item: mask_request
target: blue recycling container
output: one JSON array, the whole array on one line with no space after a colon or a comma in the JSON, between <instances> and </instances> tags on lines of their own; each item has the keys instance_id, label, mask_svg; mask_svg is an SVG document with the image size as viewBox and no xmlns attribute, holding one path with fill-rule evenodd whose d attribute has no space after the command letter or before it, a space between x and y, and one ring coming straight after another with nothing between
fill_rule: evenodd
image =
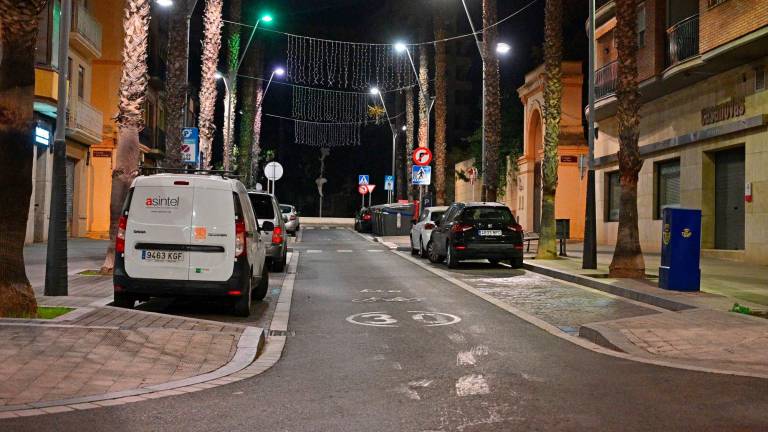
<instances>
[{"instance_id":1,"label":"blue recycling container","mask_svg":"<svg viewBox=\"0 0 768 432\"><path fill-rule=\"evenodd\" d=\"M665 208L663 212L661 264L659 270L659 287L667 290L684 291L699 291L701 275L700 268L701 238L701 210L695 209Z\"/></svg>"}]
</instances>

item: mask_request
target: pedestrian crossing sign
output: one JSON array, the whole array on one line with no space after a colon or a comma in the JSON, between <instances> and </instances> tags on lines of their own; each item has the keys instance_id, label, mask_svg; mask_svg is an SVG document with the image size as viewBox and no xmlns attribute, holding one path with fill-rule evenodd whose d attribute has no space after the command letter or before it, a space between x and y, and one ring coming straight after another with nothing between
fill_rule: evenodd
<instances>
[{"instance_id":1,"label":"pedestrian crossing sign","mask_svg":"<svg viewBox=\"0 0 768 432\"><path fill-rule=\"evenodd\" d=\"M358 175L358 185L368 185L369 183L369 175Z\"/></svg>"},{"instance_id":2,"label":"pedestrian crossing sign","mask_svg":"<svg viewBox=\"0 0 768 432\"><path fill-rule=\"evenodd\" d=\"M412 184L420 186L425 185L431 185L431 166L418 166L414 165L412 168Z\"/></svg>"}]
</instances>

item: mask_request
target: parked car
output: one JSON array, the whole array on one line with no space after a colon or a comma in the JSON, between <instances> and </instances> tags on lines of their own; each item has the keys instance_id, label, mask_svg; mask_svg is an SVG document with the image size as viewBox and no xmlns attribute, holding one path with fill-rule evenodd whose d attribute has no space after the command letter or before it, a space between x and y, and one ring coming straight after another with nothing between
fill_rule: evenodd
<instances>
[{"instance_id":1,"label":"parked car","mask_svg":"<svg viewBox=\"0 0 768 432\"><path fill-rule=\"evenodd\" d=\"M363 233L367 233L372 231L372 214L369 208L364 207L356 212L355 219L355 231Z\"/></svg>"},{"instance_id":2,"label":"parked car","mask_svg":"<svg viewBox=\"0 0 768 432\"><path fill-rule=\"evenodd\" d=\"M154 297L227 297L233 299L235 315L249 316L251 301L264 299L268 289L269 275L265 260L266 247L259 235L259 226L249 201L246 189L240 181L216 176L188 174L158 174L136 177L130 189L118 222L118 231L115 245L114 286L114 304L119 307L132 308L137 300L145 300Z\"/></svg>"},{"instance_id":3,"label":"parked car","mask_svg":"<svg viewBox=\"0 0 768 432\"><path fill-rule=\"evenodd\" d=\"M513 268L520 268L523 264L523 229L517 222L509 208L499 203L469 202L452 204L443 216L438 225L433 231L427 247L429 260L435 263L445 261L449 268L455 268L460 261L470 259L486 259L494 264L507 259Z\"/></svg>"},{"instance_id":4,"label":"parked car","mask_svg":"<svg viewBox=\"0 0 768 432\"><path fill-rule=\"evenodd\" d=\"M300 223L299 214L295 207L291 205L280 204L280 208L284 223L285 223L286 229L289 234L295 234L299 231L300 227Z\"/></svg>"},{"instance_id":5,"label":"parked car","mask_svg":"<svg viewBox=\"0 0 768 432\"><path fill-rule=\"evenodd\" d=\"M287 231L278 202L274 196L265 192L261 192L249 191L248 193L252 206L261 228L261 235L262 239L267 246L266 255L268 263L272 271L279 272L284 271L287 259L288 240L286 236Z\"/></svg>"},{"instance_id":6,"label":"parked car","mask_svg":"<svg viewBox=\"0 0 768 432\"><path fill-rule=\"evenodd\" d=\"M413 225L410 233L411 253L414 255L419 255L424 258L427 258L427 250L426 246L429 242L433 230L448 208L444 205L439 207L428 207L423 210L419 219Z\"/></svg>"}]
</instances>

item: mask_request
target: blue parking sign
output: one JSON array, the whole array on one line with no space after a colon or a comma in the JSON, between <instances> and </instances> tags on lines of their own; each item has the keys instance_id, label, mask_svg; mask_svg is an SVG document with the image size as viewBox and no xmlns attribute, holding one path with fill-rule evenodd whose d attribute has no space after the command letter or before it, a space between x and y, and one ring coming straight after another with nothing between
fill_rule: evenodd
<instances>
[{"instance_id":1,"label":"blue parking sign","mask_svg":"<svg viewBox=\"0 0 768 432\"><path fill-rule=\"evenodd\" d=\"M198 128L182 128L182 134L181 157L182 162L189 164L197 164L199 161L199 132Z\"/></svg>"}]
</instances>

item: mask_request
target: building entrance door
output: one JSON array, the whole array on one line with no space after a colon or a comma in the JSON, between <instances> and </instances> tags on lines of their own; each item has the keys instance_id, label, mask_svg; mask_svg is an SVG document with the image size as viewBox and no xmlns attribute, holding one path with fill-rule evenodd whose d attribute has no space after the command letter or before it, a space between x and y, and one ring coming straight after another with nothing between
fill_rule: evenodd
<instances>
[{"instance_id":1,"label":"building entrance door","mask_svg":"<svg viewBox=\"0 0 768 432\"><path fill-rule=\"evenodd\" d=\"M533 232L540 233L541 211L542 189L542 166L540 162L535 163L534 176L533 205Z\"/></svg>"},{"instance_id":2,"label":"building entrance door","mask_svg":"<svg viewBox=\"0 0 768 432\"><path fill-rule=\"evenodd\" d=\"M745 178L745 158L744 147L715 153L715 249L744 250L745 226L744 192Z\"/></svg>"}]
</instances>

